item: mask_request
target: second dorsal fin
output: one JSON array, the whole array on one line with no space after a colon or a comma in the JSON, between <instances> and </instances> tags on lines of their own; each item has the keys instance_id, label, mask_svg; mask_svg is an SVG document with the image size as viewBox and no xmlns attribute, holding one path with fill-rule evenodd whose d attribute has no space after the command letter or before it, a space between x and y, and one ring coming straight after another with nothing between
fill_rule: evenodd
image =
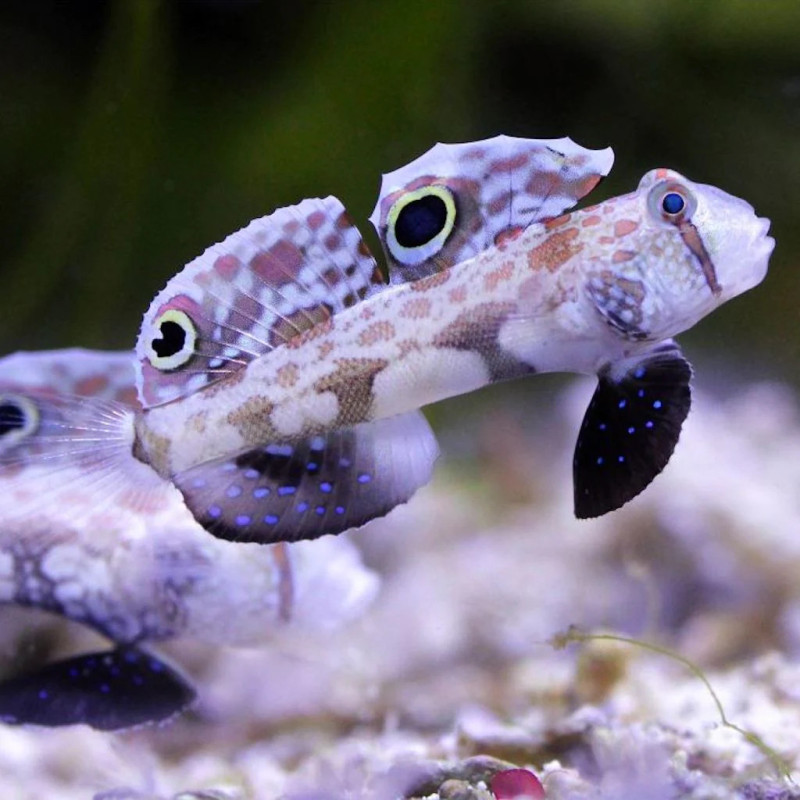
<instances>
[{"instance_id":1,"label":"second dorsal fin","mask_svg":"<svg viewBox=\"0 0 800 800\"><path fill-rule=\"evenodd\" d=\"M390 282L394 284L412 281L443 270L471 257L532 224L558 216L588 193L611 169L613 157L612 149L593 150L582 147L568 138L552 139L528 139L506 136L497 136L488 140L459 144L439 144L405 166L383 176L379 199L370 219L378 233L388 262Z\"/></svg>"},{"instance_id":2,"label":"second dorsal fin","mask_svg":"<svg viewBox=\"0 0 800 800\"><path fill-rule=\"evenodd\" d=\"M149 408L190 394L241 369L247 362L290 340L343 309L354 304L384 284L376 264L340 201L334 197L310 199L258 219L210 248L175 275L153 301L144 318L136 348L137 383L141 404Z\"/></svg>"}]
</instances>

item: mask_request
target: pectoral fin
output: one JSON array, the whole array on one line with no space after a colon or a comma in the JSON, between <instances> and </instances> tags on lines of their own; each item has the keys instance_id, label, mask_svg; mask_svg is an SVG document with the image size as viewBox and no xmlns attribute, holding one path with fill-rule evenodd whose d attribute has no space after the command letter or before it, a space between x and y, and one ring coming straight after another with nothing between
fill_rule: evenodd
<instances>
[{"instance_id":1,"label":"pectoral fin","mask_svg":"<svg viewBox=\"0 0 800 800\"><path fill-rule=\"evenodd\" d=\"M688 413L691 401L690 389L691 369L675 342L667 341L642 355L611 365L599 374L599 382L587 410L578 436L573 463L575 513L578 518L596 517L618 508L640 493L667 464L678 440L682 424Z\"/></svg>"},{"instance_id":2,"label":"pectoral fin","mask_svg":"<svg viewBox=\"0 0 800 800\"><path fill-rule=\"evenodd\" d=\"M195 699L195 691L183 676L153 655L131 647L121 647L110 651L86 654L52 663L37 671L24 674L0 682L0 721L10 724L29 724L54 727L83 723L100 730L117 730L164 720L184 710Z\"/></svg>"}]
</instances>

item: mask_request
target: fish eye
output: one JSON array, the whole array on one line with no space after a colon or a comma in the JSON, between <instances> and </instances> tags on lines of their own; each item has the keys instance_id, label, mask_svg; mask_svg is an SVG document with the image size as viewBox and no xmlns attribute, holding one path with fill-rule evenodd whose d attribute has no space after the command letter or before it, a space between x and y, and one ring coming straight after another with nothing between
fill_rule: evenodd
<instances>
[{"instance_id":1,"label":"fish eye","mask_svg":"<svg viewBox=\"0 0 800 800\"><path fill-rule=\"evenodd\" d=\"M673 216L682 212L686 204L682 195L673 191L664 195L661 202L663 212L667 215Z\"/></svg>"},{"instance_id":2,"label":"fish eye","mask_svg":"<svg viewBox=\"0 0 800 800\"><path fill-rule=\"evenodd\" d=\"M32 401L24 396L13 394L0 394L0 449L13 445L32 434L37 430L40 418L38 409Z\"/></svg>"},{"instance_id":3,"label":"fish eye","mask_svg":"<svg viewBox=\"0 0 800 800\"><path fill-rule=\"evenodd\" d=\"M651 191L648 199L651 212L658 219L671 223L680 223L691 218L696 206L696 201L693 195L686 187L672 182L657 184Z\"/></svg>"},{"instance_id":4,"label":"fish eye","mask_svg":"<svg viewBox=\"0 0 800 800\"><path fill-rule=\"evenodd\" d=\"M444 185L431 185L405 193L398 198L389 210L387 217L387 246L393 257L402 264L415 265L436 255L442 248L455 227L457 212L455 198L451 190Z\"/></svg>"},{"instance_id":5,"label":"fish eye","mask_svg":"<svg viewBox=\"0 0 800 800\"><path fill-rule=\"evenodd\" d=\"M193 357L197 336L196 327L191 319L185 312L175 309L169 309L156 318L153 326L157 335L153 335L148 344L147 351L147 357L151 365L158 370L169 371L183 367Z\"/></svg>"}]
</instances>

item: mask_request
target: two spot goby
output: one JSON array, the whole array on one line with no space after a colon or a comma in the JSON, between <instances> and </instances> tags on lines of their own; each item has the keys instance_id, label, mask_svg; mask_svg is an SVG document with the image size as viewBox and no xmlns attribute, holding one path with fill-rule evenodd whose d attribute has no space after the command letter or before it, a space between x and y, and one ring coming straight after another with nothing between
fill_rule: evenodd
<instances>
[{"instance_id":1,"label":"two spot goby","mask_svg":"<svg viewBox=\"0 0 800 800\"><path fill-rule=\"evenodd\" d=\"M507 226L473 256L453 263L447 252L465 229L482 231L468 215L474 203L463 175L444 182L425 162L405 169L403 188L386 185L374 217L389 259L393 287L386 289L375 280L375 267L342 209L333 199L307 202L250 225L239 239L229 239L189 267L156 298L145 320L139 346L142 398L152 404L138 423L141 456L174 479L205 525L230 537L292 536L336 530L338 508L344 524L373 516L428 478L435 449L416 408L496 381L536 372L567 371L598 374L601 381L581 430L575 456L576 512L591 517L617 507L646 486L668 461L689 406L690 368L670 338L763 278L772 246L766 226L746 203L665 169L648 172L635 192L565 216L518 224L519 197L493 201L506 212ZM162 374L148 348L166 340L159 320L185 322L186 368L168 365ZM340 465L340 431L354 432L353 449L369 442L364 471ZM235 370L229 365L257 340L278 345ZM260 328L244 326L287 297L296 304ZM259 519L255 491L268 489L281 513ZM298 527L292 509L306 502L323 519ZM274 463L283 452L300 474L285 482ZM250 456L248 448L271 443L274 451ZM189 385L206 380L215 369L220 379L201 389ZM279 300L263 299L277 283L282 291ZM280 283L278 264L297 281ZM350 295L344 294L354 274L362 281ZM413 262L415 246L425 252L422 262ZM323 502L328 486L339 500ZM246 347L234 335L247 329ZM301 329L289 336L287 319ZM278 480L260 482L274 470ZM595 177L605 166L592 164ZM379 459L373 453L388 441Z\"/></svg>"}]
</instances>

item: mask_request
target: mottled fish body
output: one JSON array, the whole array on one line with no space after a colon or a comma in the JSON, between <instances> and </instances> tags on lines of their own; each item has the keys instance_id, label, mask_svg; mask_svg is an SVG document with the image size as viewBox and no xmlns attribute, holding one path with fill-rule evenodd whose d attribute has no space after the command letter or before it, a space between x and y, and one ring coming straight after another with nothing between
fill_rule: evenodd
<instances>
[{"instance_id":1,"label":"mottled fish body","mask_svg":"<svg viewBox=\"0 0 800 800\"><path fill-rule=\"evenodd\" d=\"M138 429L146 451L143 456L162 474L173 476L195 465L266 442L291 442L335 429L395 416L496 381L536 372L560 371L595 374L605 366L630 357L690 327L713 308L763 278L771 243L757 240L767 226L759 223L742 251L733 237L740 229L729 199L664 170L663 182L697 196L708 216L727 217L732 228L710 262L714 273L705 275L701 261L675 223L650 217L647 198L657 173L648 174L638 192L531 227L478 255L434 275L392 287L330 317L286 345L250 362L239 372L178 402L155 406L140 417ZM745 253L743 277L730 268ZM719 283L713 261L721 262L723 284Z\"/></svg>"}]
</instances>

